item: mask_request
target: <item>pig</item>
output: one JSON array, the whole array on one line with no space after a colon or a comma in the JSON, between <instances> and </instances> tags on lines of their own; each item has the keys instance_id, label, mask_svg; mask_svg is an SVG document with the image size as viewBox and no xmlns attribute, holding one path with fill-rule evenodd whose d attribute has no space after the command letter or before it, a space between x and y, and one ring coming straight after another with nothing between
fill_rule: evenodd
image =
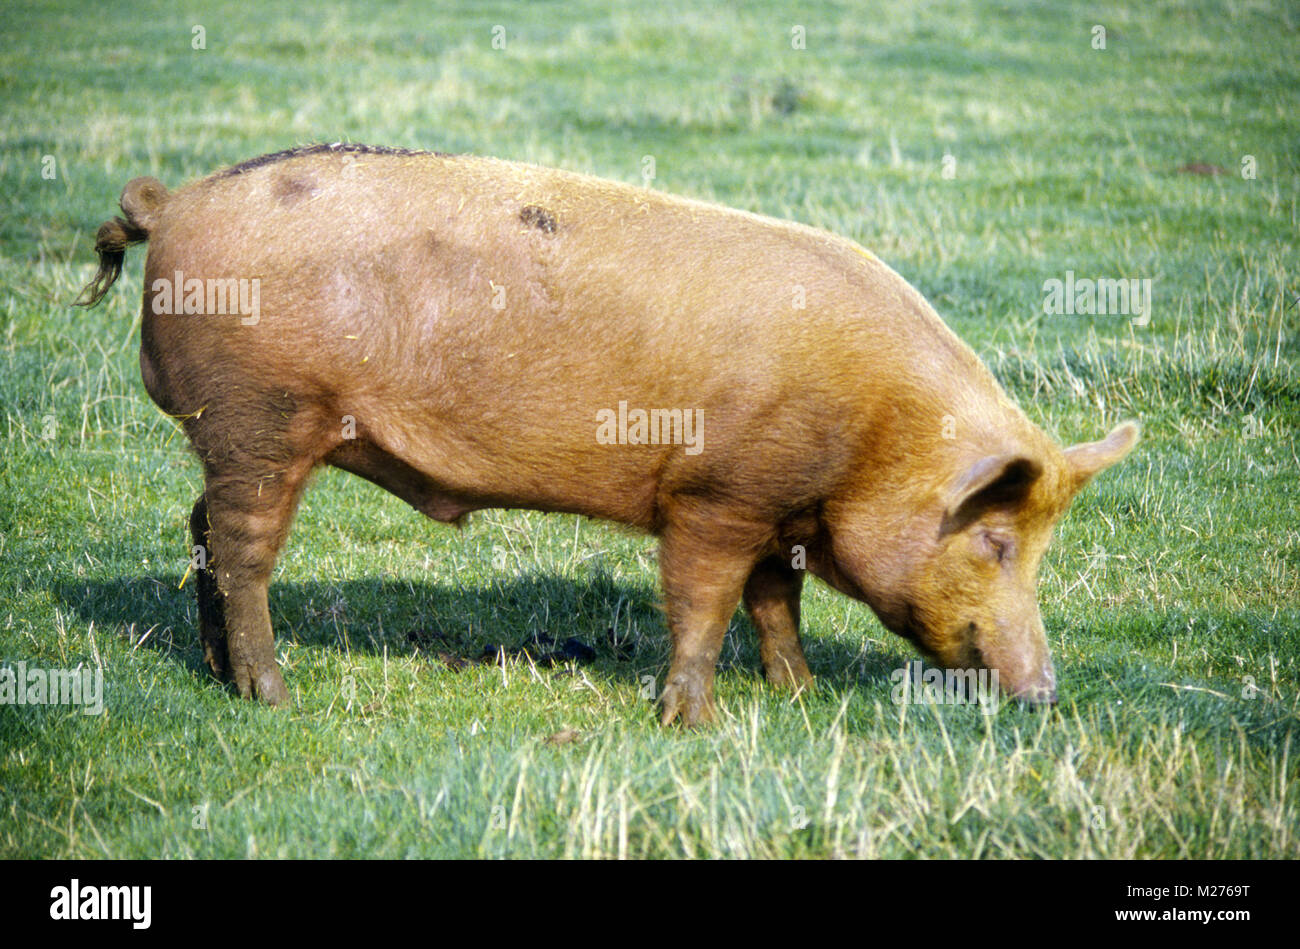
<instances>
[{"instance_id":1,"label":"pig","mask_svg":"<svg viewBox=\"0 0 1300 949\"><path fill-rule=\"evenodd\" d=\"M806 571L863 603L929 660L946 668L995 670L1003 693L1029 703L1055 703L1057 685L1037 599L1037 571L1058 519L1088 480L1126 455L1138 440L1138 424L1123 422L1101 440L1062 449L1015 406L986 367L902 276L854 242L814 228L590 176L482 157L342 144L306 146L258 157L172 192L151 176L130 180L119 199L122 213L97 231L99 268L78 303L97 304L120 274L127 246L147 240L140 359L144 387L160 409L180 422L203 466L204 487L189 517L193 541L206 555L197 573L200 637L207 665L245 696L283 704L289 697L276 661L267 587L305 483L317 465L331 465L370 480L434 520L455 524L479 508L520 508L585 515L629 525L655 536L672 658L660 696L663 725L714 720L713 674L729 622L742 599L756 628L765 676L775 686L799 690L813 683L800 641L800 597Z\"/></svg>"}]
</instances>

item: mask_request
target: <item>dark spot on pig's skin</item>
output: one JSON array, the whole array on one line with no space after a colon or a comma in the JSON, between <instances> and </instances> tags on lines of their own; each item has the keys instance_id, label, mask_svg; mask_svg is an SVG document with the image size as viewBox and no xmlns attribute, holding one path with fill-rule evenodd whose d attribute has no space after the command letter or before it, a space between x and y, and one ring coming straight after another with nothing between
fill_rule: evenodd
<instances>
[{"instance_id":1,"label":"dark spot on pig's skin","mask_svg":"<svg viewBox=\"0 0 1300 949\"><path fill-rule=\"evenodd\" d=\"M316 191L316 184L313 179L305 177L284 176L276 180L273 188L275 196L281 204L288 206L295 204L305 197L309 197Z\"/></svg>"},{"instance_id":2,"label":"dark spot on pig's skin","mask_svg":"<svg viewBox=\"0 0 1300 949\"><path fill-rule=\"evenodd\" d=\"M557 222L551 211L536 205L527 205L520 212L519 217L522 222L538 229L548 234L553 234L557 229Z\"/></svg>"}]
</instances>

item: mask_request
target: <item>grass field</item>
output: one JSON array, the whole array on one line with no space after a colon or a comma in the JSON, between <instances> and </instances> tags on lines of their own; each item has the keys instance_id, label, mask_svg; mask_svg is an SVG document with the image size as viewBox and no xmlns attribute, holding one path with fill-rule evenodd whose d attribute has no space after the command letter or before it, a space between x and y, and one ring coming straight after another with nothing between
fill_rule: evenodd
<instances>
[{"instance_id":1,"label":"grass field","mask_svg":"<svg viewBox=\"0 0 1300 949\"><path fill-rule=\"evenodd\" d=\"M911 3L876 16L847 3L753 4L732 12L671 0L661 4L476 4L433 12L425 4L208 4L195 14L164 3L38 3L0 16L0 629L0 662L50 668L103 667L104 710L0 704L0 856L731 856L1232 858L1300 856L1300 380L1297 376L1300 16L1288 2L1154 3L1100 13L1090 3ZM182 434L146 397L137 365L142 252L131 251L122 283L93 311L69 306L92 271L92 236L130 177L151 173L173 187L243 158L305 142L344 140L511 157L640 183L644 156L654 156L654 187L824 227L861 242L915 283L1034 419L1064 442L1097 438L1123 417L1140 418L1145 440L1075 502L1043 567L1041 599L1062 695L1054 711L894 704L889 674L913 656L865 607L813 583L804 595L805 648L819 687L793 700L764 686L749 619L735 615L717 684L723 723L706 731L660 730L642 677L664 678L669 644L658 608L654 541L594 521L521 512L481 512L460 532L425 521L399 500L341 472L321 472L306 495L270 592L290 710L241 702L201 670L185 525L202 479ZM1044 314L1043 282L1066 275L1152 279L1151 316ZM543 634L595 647L593 663L445 663ZM1217 165L1227 174L1180 173L1189 162Z\"/></svg>"}]
</instances>

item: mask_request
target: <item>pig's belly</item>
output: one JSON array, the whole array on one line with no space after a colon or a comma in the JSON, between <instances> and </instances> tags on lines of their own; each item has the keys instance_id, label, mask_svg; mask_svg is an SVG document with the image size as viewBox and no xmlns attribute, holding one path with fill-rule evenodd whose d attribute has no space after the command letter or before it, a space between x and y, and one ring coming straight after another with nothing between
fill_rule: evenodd
<instances>
[{"instance_id":1,"label":"pig's belly","mask_svg":"<svg viewBox=\"0 0 1300 949\"><path fill-rule=\"evenodd\" d=\"M600 451L578 463L565 463L561 455L550 465L531 460L526 466L510 454L467 450L452 438L446 440L422 439L420 445L398 454L365 438L344 442L324 458L326 463L366 478L435 520L454 524L471 511L488 508L517 508L581 514L628 524L650 532L656 525L657 477L645 465L603 464Z\"/></svg>"}]
</instances>

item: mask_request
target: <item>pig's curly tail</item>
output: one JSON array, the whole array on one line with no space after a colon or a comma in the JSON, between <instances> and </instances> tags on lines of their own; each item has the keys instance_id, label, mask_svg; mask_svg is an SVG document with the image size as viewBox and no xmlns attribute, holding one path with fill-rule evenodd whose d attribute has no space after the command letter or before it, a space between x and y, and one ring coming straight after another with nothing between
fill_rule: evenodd
<instances>
[{"instance_id":1,"label":"pig's curly tail","mask_svg":"<svg viewBox=\"0 0 1300 949\"><path fill-rule=\"evenodd\" d=\"M103 223L96 233L95 250L99 259L99 266L94 278L82 291L75 303L79 306L92 307L100 301L120 276L127 246L147 241L158 212L168 198L168 189L153 177L141 177L132 180L125 186L119 203L124 216L111 219Z\"/></svg>"}]
</instances>

